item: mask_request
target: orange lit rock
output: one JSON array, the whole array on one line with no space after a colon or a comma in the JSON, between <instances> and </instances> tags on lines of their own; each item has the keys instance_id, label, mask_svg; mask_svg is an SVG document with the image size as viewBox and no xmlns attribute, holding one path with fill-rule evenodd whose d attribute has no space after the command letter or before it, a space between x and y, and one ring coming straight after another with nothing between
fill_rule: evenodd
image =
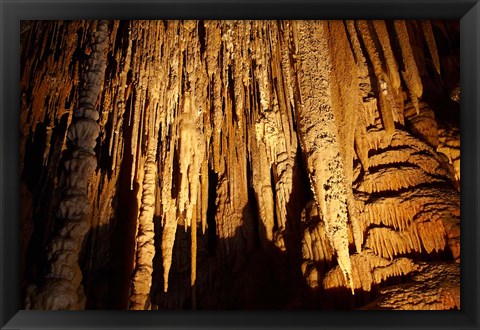
<instances>
[{"instance_id":1,"label":"orange lit rock","mask_svg":"<svg viewBox=\"0 0 480 330\"><path fill-rule=\"evenodd\" d=\"M350 292L363 296L371 308L412 309L459 309L457 268L460 261L460 133L455 102L441 104L458 86L457 23L448 21L179 21L164 21L23 21L21 31L20 168L22 175L22 291L27 309L193 309L337 307L352 300ZM386 283L411 279L410 285L385 288ZM440 260L438 264L422 265L416 258ZM435 296L427 286L431 284L440 294ZM445 269L441 284L435 277ZM337 300L327 298L334 292Z\"/></svg>"}]
</instances>

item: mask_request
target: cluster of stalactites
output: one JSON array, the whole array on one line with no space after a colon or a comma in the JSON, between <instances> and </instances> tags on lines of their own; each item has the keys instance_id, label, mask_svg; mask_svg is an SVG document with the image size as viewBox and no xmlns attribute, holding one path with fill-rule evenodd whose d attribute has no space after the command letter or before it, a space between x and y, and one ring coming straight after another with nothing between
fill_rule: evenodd
<instances>
[{"instance_id":1,"label":"cluster of stalactites","mask_svg":"<svg viewBox=\"0 0 480 330\"><path fill-rule=\"evenodd\" d=\"M139 194L139 214L135 274L144 274L143 279L134 280L132 288L144 282L145 292L151 287L152 252L144 252L144 227L152 226L154 208L159 213L163 227L161 243L164 277L164 291L167 291L177 227L191 228L191 287L195 286L197 224L205 234L208 201L209 167L219 178L216 189L216 234L221 238L232 237L238 228L247 227L241 211L248 202L247 166L251 171L253 188L259 206L260 234L266 244L271 241L279 248L285 250L283 235L288 228L287 209L292 190L298 136L307 165L312 189L325 226L326 237L353 292L352 272L348 240L348 227L352 228L357 253L361 253L365 232L351 186L353 179L353 159L358 156L366 172L369 167L367 129L371 121L386 132L387 139L392 139L396 122L404 124L404 89L417 112L423 89L415 61L405 21L393 21L390 31L385 21L338 21L332 22L170 21L166 24L158 22L132 22L131 38L135 45L131 66L137 87L129 122L132 126L131 145L132 162L131 183L137 182L143 190ZM150 173L148 159L156 159L160 181L156 192L150 191L148 180ZM433 58L437 58L434 39L427 23L422 27ZM365 83L369 66L373 68L375 87ZM375 102L370 113L365 102L367 95L374 95ZM147 253L148 273L141 272L143 253ZM149 140L156 132L160 132L158 146L152 146ZM152 234L148 234L149 250L154 251ZM399 45L400 56L394 56L393 43ZM143 308L147 299L145 295L137 305ZM158 196L152 205L148 196ZM119 106L120 113L116 117L121 118L124 110ZM381 118L380 127L375 117ZM148 225L144 221L148 213Z\"/></svg>"},{"instance_id":2,"label":"cluster of stalactites","mask_svg":"<svg viewBox=\"0 0 480 330\"><path fill-rule=\"evenodd\" d=\"M161 53L153 51L153 62L160 67L156 76L160 84L160 97L157 104L150 103L148 109L160 109L161 121L159 127L161 132L158 162L160 177L160 200L156 201L161 214L163 228L161 245L164 275L164 291L168 290L168 281L177 226L191 227L191 259L191 286L195 285L196 269L195 261L197 224L205 234L209 184L209 168L219 177L216 188L216 234L223 239L233 237L237 230L245 230L250 225L242 213L248 201L247 167L251 169L255 194L258 200L262 232L265 242L273 241L281 249L285 249L282 234L287 228L287 206L292 191L294 162L298 148L292 115L293 89L285 82L293 72L289 62L289 36L280 33L276 22L218 21L189 21L184 22L168 22L160 43ZM141 107L135 107L135 116L142 118L146 109ZM137 165L133 165L132 182L141 170ZM135 147L142 144L132 141L132 155L137 154ZM278 229L274 230L275 212L279 221ZM203 29L206 36L199 36L198 30ZM227 250L222 258L232 258Z\"/></svg>"},{"instance_id":3,"label":"cluster of stalactites","mask_svg":"<svg viewBox=\"0 0 480 330\"><path fill-rule=\"evenodd\" d=\"M416 269L410 260L400 256L414 252L442 252L448 245L457 261L459 257L459 199L458 192L450 188L454 172L436 150L439 145L438 130L433 111L420 100L423 88L406 21L346 21L321 24L316 22L300 23L309 25L298 38L300 46L298 73L304 80L316 82L310 86L299 84L302 103L312 115L301 110L298 122L299 132L315 197L323 223L314 224L306 220L302 241L303 260L302 271L309 286L316 287L330 264L332 256L336 254L339 266L329 271L323 281L324 288L347 286L369 291L373 283L379 283L389 277L404 275ZM422 22L423 33L436 70L440 74L438 55L430 22ZM376 266L359 268L360 260L366 259L386 260L379 271L374 271ZM345 165L328 166L329 151L343 159ZM332 210L328 204L330 194L336 196L336 204L346 197L345 205ZM405 120L409 120L412 136L394 125L405 125ZM315 70L307 72L301 70L310 60ZM348 179L344 191L336 192L344 179ZM356 254L349 256L349 244L356 246ZM333 119L334 129L327 132L328 121ZM327 179L339 170L338 180ZM336 237L329 233L329 226L333 226ZM347 151L335 146L338 140ZM312 44L321 45L320 50L311 48ZM325 166L329 174L322 172L321 166ZM307 94L308 88L314 88L314 93ZM353 131L352 138L347 135L348 131ZM342 38L349 40L342 46ZM330 217L344 213L330 221ZM349 154L348 150L355 150L355 154ZM345 129L353 125L355 130ZM390 196L380 198L381 193Z\"/></svg>"},{"instance_id":4,"label":"cluster of stalactites","mask_svg":"<svg viewBox=\"0 0 480 330\"><path fill-rule=\"evenodd\" d=\"M296 202L293 194L300 167L297 152L302 152L320 222L302 232L303 272L311 285L319 285L321 271L312 266L320 261L336 260L338 264L322 283L364 289L393 275L410 273L414 268L409 262L395 257L413 251L439 251L447 244L459 251L458 213L448 214L448 222L441 211L458 208L458 196L447 190L422 190L419 185L446 182L452 178L433 148L450 138L446 131L435 132L433 112L421 100L423 88L407 21L131 21L113 24L113 32L121 46L113 49L104 93L102 114L95 110L98 91L105 75L105 60L97 62L99 53L109 50L98 35L86 71L86 92L81 95L68 136L81 150L74 151L74 156L88 150L83 163L67 163L74 175L67 180L73 185L85 168L96 167L94 149L99 130L101 150L108 150L112 180L117 183L122 162L131 158L130 188L137 191L136 240L129 309L148 309L151 294L154 254L160 249L163 268L163 290L167 292L178 225L190 230L191 266L190 283L193 307L197 274L197 235L207 231L207 211L209 203L215 204L214 232L224 245L219 247L221 262L235 264L235 256L253 244L253 221L244 214L249 203L258 205L259 233L263 245L272 244L282 251L286 250L285 238L293 221L289 208ZM421 28L437 74L441 70L431 23L421 22ZM425 139L425 144L395 127L410 121L414 131ZM370 196L384 192L398 192L399 198L374 199ZM431 207L419 208L437 193L442 193L442 199ZM155 241L155 218L162 227L159 242ZM229 242L239 231L246 237L244 242ZM451 157L459 169L459 154L453 149ZM370 258L370 266L359 271L359 263ZM403 175L392 167L401 159ZM215 191L216 201L209 201L209 190ZM361 278L362 271L370 274L367 280ZM105 33L102 22L97 33ZM370 225L386 227L371 230Z\"/></svg>"}]
</instances>

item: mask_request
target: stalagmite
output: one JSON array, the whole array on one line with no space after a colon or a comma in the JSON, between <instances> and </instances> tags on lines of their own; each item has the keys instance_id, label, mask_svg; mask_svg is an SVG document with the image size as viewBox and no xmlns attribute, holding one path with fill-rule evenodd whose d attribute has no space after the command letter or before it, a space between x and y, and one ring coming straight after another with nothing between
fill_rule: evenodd
<instances>
[{"instance_id":1,"label":"stalagmite","mask_svg":"<svg viewBox=\"0 0 480 330\"><path fill-rule=\"evenodd\" d=\"M154 240L154 226L153 221L155 196L156 166L155 162L156 156L156 152L153 148L154 139L150 139L149 142L147 158L145 164L145 172L143 184L142 203L139 218L139 231L137 241L137 253L136 268L133 276L132 291L130 298L130 309L145 309L151 285L151 275L153 271L152 262L155 253Z\"/></svg>"},{"instance_id":2,"label":"stalagmite","mask_svg":"<svg viewBox=\"0 0 480 330\"><path fill-rule=\"evenodd\" d=\"M81 284L82 274L78 264L78 257L84 237L90 228L90 224L85 219L90 211L90 206L87 199L87 192L88 181L97 165L94 149L99 130L97 121L99 117L96 106L103 82L106 66L106 55L108 39L108 21L100 21L94 34L93 51L89 58L88 69L84 76L85 82L85 88L81 94L79 104L75 111L75 118L68 130L68 137L72 144L72 157L65 162L66 172L66 180L62 197L57 210L57 218L63 222L59 231L50 243L48 251L49 269L42 283L38 286L33 285L29 288L26 303L26 309L49 309L54 310L65 309L76 310L85 308L85 298Z\"/></svg>"}]
</instances>

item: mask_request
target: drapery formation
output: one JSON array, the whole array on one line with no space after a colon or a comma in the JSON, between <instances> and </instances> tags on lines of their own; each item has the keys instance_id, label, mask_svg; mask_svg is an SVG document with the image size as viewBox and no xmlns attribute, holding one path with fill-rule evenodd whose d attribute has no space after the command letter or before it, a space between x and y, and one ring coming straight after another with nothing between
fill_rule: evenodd
<instances>
[{"instance_id":1,"label":"drapery formation","mask_svg":"<svg viewBox=\"0 0 480 330\"><path fill-rule=\"evenodd\" d=\"M22 283L27 309L126 308L130 309L239 308L387 308L392 309L459 308L460 212L458 22L414 21L78 21L22 22L21 132L20 145L22 208ZM444 268L452 285L445 285L436 274ZM441 288L442 296L429 292L428 287ZM402 294L403 300L397 303L392 292ZM418 297L424 290L428 303Z\"/></svg>"}]
</instances>

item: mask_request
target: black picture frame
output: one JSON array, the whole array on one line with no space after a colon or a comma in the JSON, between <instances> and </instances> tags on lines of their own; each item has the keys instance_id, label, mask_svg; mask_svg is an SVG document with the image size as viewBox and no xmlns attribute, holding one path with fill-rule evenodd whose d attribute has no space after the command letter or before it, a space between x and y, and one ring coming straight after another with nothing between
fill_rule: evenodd
<instances>
[{"instance_id":1,"label":"black picture frame","mask_svg":"<svg viewBox=\"0 0 480 330\"><path fill-rule=\"evenodd\" d=\"M3 329L193 329L199 328L234 329L299 329L306 328L331 329L479 329L478 307L479 289L479 193L479 122L480 5L477 0L336 0L323 1L317 0L151 0L84 1L72 0L0 0L1 47L0 64L1 80L0 101L0 200L1 220L0 224L1 268L0 324ZM462 176L461 187L462 250L461 275L461 310L421 312L407 311L266 311L262 312L226 311L165 312L159 311L128 312L124 311L80 311L76 312L20 311L19 272L19 187L18 154L19 130L20 20L67 19L101 19L353 19L461 19L461 167Z\"/></svg>"}]
</instances>

